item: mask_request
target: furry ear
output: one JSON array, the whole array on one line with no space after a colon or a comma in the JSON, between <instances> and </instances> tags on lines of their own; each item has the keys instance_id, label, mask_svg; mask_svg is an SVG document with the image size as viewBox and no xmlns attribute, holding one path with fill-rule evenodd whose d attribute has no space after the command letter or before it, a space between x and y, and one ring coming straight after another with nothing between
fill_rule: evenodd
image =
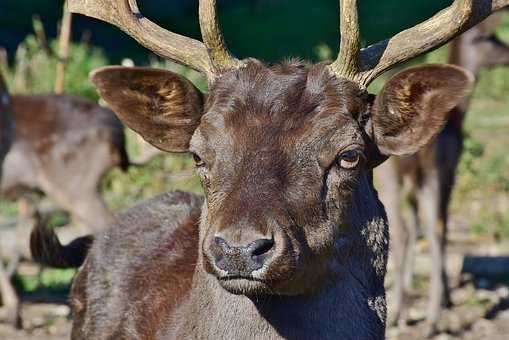
<instances>
[{"instance_id":1,"label":"furry ear","mask_svg":"<svg viewBox=\"0 0 509 340\"><path fill-rule=\"evenodd\" d=\"M459 67L450 65L422 65L407 69L398 73L389 80L375 100L371 114L371 134L380 152L385 155L406 155L414 153L420 148L428 143L443 127L452 109L459 104L472 89L474 81L473 74Z\"/></svg>"},{"instance_id":2,"label":"furry ear","mask_svg":"<svg viewBox=\"0 0 509 340\"><path fill-rule=\"evenodd\" d=\"M138 133L148 142L164 151L173 152L187 152L191 138L200 121L203 111L203 95L192 83L180 75L164 70L146 68L113 66L98 69L91 74L91 80L98 89L101 96L111 107L122 122Z\"/></svg>"}]
</instances>

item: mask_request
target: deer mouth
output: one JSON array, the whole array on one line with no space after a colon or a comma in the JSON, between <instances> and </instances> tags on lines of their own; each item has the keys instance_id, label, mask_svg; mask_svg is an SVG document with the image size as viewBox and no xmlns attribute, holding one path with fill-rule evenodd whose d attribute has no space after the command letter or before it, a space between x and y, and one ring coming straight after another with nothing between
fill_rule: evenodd
<instances>
[{"instance_id":1,"label":"deer mouth","mask_svg":"<svg viewBox=\"0 0 509 340\"><path fill-rule=\"evenodd\" d=\"M262 279L256 278L250 275L224 275L226 276L219 277L218 281L222 287L224 289L230 293L237 295L255 296L256 295L264 295L268 294L271 290L269 285L266 281Z\"/></svg>"},{"instance_id":2,"label":"deer mouth","mask_svg":"<svg viewBox=\"0 0 509 340\"><path fill-rule=\"evenodd\" d=\"M255 281L264 283L266 282L262 279L256 278L251 275L233 274L229 274L218 278L218 280L222 281L241 280Z\"/></svg>"}]
</instances>

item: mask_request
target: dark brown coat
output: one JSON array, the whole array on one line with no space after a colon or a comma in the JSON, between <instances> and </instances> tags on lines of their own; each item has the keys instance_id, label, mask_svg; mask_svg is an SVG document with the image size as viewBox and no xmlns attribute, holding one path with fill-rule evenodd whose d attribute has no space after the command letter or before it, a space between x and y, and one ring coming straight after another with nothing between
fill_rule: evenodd
<instances>
[{"instance_id":1,"label":"dark brown coat","mask_svg":"<svg viewBox=\"0 0 509 340\"><path fill-rule=\"evenodd\" d=\"M428 142L440 129L449 110L461 100L470 87L472 78L459 68L448 66L422 66L405 70L391 79L376 99L351 81L335 76L323 65L306 67L297 61L269 67L250 59L245 67L225 72L212 85L206 99L184 78L163 70L110 67L99 70L92 77L102 96L125 123L161 149L176 152L192 152L205 192L205 199L184 193L167 194L144 203L118 216L118 224L95 239L89 254L73 285L71 298L74 314L73 339L220 339L331 339L380 339L384 337L386 308L384 287L388 242L388 230L384 210L373 187L370 171L389 155L412 152ZM48 242L36 241L32 244L36 254L41 247L47 252L42 261L52 265L52 259L72 256L47 246Z\"/></svg>"}]
</instances>

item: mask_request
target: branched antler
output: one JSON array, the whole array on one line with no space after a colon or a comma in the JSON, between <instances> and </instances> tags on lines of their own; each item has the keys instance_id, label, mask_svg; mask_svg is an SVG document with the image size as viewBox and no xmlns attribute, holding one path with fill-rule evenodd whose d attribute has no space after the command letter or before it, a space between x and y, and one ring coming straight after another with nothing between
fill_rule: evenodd
<instances>
[{"instance_id":1,"label":"branched antler","mask_svg":"<svg viewBox=\"0 0 509 340\"><path fill-rule=\"evenodd\" d=\"M340 0L341 45L338 57L329 67L333 73L356 82L363 87L367 86L372 80L391 67L442 45L461 33L480 22L493 12L509 5L509 0L455 0L453 4L422 23L403 31L388 39L363 49L360 48L360 37L357 7L357 0ZM216 0L199 0L199 14L203 43L199 41L165 30L143 16L139 11L135 0L69 0L69 7L72 12L84 14L110 23L120 28L150 50L163 57L191 67L206 74L211 82L218 73L242 65L242 61L235 59L227 49L221 32L216 10Z\"/></svg>"},{"instance_id":2,"label":"branched antler","mask_svg":"<svg viewBox=\"0 0 509 340\"><path fill-rule=\"evenodd\" d=\"M206 74L211 81L218 72L229 68L238 66L242 63L230 55L227 49L218 24L215 0L200 0L200 23L205 44L197 40L180 35L164 29L143 16L139 11L136 0L69 0L69 8L71 12L82 14L108 22L118 27L136 40L145 47L164 58L172 60L190 67Z\"/></svg>"},{"instance_id":3,"label":"branched antler","mask_svg":"<svg viewBox=\"0 0 509 340\"><path fill-rule=\"evenodd\" d=\"M356 0L340 0L341 44L340 52L337 59L329 66L333 73L356 82L362 86L366 86L383 72L399 63L410 59L440 46L483 20L493 12L509 5L509 0L455 0L451 6L439 12L431 18L413 27L398 33L393 37L360 50Z\"/></svg>"}]
</instances>

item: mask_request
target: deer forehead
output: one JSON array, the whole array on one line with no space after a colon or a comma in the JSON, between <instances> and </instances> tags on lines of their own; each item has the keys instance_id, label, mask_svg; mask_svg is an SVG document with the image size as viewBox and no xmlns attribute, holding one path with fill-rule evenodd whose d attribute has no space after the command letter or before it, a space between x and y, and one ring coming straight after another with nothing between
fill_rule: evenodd
<instances>
[{"instance_id":1,"label":"deer forehead","mask_svg":"<svg viewBox=\"0 0 509 340\"><path fill-rule=\"evenodd\" d=\"M229 149L237 152L278 153L286 154L328 143L339 144L356 142L361 143L361 133L355 117L367 107L363 98L364 93L354 83L331 76L324 66L319 65L306 69L300 64L287 65L283 64L268 68L257 62L251 62L244 68L232 71L222 76L213 86L208 96L205 111L191 144L198 147L203 144L211 144L217 153L221 148L225 153Z\"/></svg>"}]
</instances>

